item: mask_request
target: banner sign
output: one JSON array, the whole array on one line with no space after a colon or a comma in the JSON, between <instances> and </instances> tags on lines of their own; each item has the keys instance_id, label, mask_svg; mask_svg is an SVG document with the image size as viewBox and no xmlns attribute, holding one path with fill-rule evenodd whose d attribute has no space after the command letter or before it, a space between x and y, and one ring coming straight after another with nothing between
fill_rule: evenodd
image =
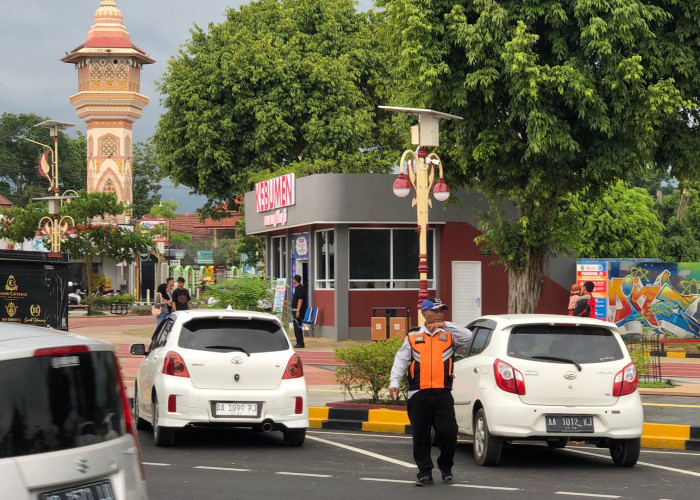
<instances>
[{"instance_id":1,"label":"banner sign","mask_svg":"<svg viewBox=\"0 0 700 500\"><path fill-rule=\"evenodd\" d=\"M140 226L148 227L149 229L153 229L160 225L167 227L169 221L165 220L157 220L141 220L139 223ZM155 242L167 242L168 238L164 235L157 234L155 237Z\"/></svg>"},{"instance_id":2,"label":"banner sign","mask_svg":"<svg viewBox=\"0 0 700 500\"><path fill-rule=\"evenodd\" d=\"M214 264L214 254L213 250L196 250L196 263L200 265L210 265Z\"/></svg>"},{"instance_id":3,"label":"banner sign","mask_svg":"<svg viewBox=\"0 0 700 500\"><path fill-rule=\"evenodd\" d=\"M299 234L293 235L292 239L293 259L305 259L309 258L309 233L301 233Z\"/></svg>"},{"instance_id":4,"label":"banner sign","mask_svg":"<svg viewBox=\"0 0 700 500\"><path fill-rule=\"evenodd\" d=\"M607 262L598 260L584 260L577 261L577 271L576 282L582 286L584 282L589 281L593 282L594 286L594 290L592 294L596 304L595 313L595 317L599 319L607 319L607 314L606 301L607 295L608 275Z\"/></svg>"},{"instance_id":5,"label":"banner sign","mask_svg":"<svg viewBox=\"0 0 700 500\"><path fill-rule=\"evenodd\" d=\"M285 174L285 175L257 183L255 186L255 200L256 212L262 212L276 209L295 204L295 173Z\"/></svg>"},{"instance_id":6,"label":"banner sign","mask_svg":"<svg viewBox=\"0 0 700 500\"><path fill-rule=\"evenodd\" d=\"M274 297L273 308L273 312L280 314L283 312L284 304L284 300L286 293L286 278L278 278L276 281Z\"/></svg>"}]
</instances>

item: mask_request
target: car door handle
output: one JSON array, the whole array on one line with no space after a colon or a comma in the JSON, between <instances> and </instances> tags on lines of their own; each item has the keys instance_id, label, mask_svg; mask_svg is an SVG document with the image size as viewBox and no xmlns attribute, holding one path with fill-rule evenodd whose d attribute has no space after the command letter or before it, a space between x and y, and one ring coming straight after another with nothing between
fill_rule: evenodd
<instances>
[{"instance_id":1,"label":"car door handle","mask_svg":"<svg viewBox=\"0 0 700 500\"><path fill-rule=\"evenodd\" d=\"M475 367L473 370L473 371L475 374L478 373L478 367Z\"/></svg>"}]
</instances>

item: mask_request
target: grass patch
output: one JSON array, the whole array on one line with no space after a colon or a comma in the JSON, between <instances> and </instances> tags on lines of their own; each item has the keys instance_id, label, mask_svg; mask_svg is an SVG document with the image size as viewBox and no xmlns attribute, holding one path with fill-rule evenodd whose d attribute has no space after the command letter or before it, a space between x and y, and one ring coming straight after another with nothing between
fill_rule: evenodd
<instances>
[{"instance_id":1,"label":"grass patch","mask_svg":"<svg viewBox=\"0 0 700 500\"><path fill-rule=\"evenodd\" d=\"M106 316L106 313L102 311L92 309L88 311L87 316Z\"/></svg>"},{"instance_id":2,"label":"grass patch","mask_svg":"<svg viewBox=\"0 0 700 500\"><path fill-rule=\"evenodd\" d=\"M670 380L659 382L648 382L638 381L638 388L668 388L677 386Z\"/></svg>"},{"instance_id":3,"label":"grass patch","mask_svg":"<svg viewBox=\"0 0 700 500\"><path fill-rule=\"evenodd\" d=\"M154 332L156 327L155 322L152 327L143 327L130 330L124 332L125 334L137 337L146 339L150 339Z\"/></svg>"}]
</instances>

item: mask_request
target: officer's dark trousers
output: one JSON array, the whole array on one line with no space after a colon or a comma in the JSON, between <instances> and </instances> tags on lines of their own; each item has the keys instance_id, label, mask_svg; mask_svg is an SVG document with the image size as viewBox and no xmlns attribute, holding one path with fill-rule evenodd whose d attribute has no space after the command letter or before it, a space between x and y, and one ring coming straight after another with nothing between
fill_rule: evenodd
<instances>
[{"instance_id":1,"label":"officer's dark trousers","mask_svg":"<svg viewBox=\"0 0 700 500\"><path fill-rule=\"evenodd\" d=\"M440 451L437 461L438 468L444 473L451 472L455 453L457 437L457 426L454 409L454 400L450 391L442 389L431 389L427 390L421 390L409 398L407 408L409 419L411 423L413 435L413 456L419 470L417 477L421 477L432 473L433 465L431 458L431 427L435 427L436 435L436 443Z\"/></svg>"}]
</instances>

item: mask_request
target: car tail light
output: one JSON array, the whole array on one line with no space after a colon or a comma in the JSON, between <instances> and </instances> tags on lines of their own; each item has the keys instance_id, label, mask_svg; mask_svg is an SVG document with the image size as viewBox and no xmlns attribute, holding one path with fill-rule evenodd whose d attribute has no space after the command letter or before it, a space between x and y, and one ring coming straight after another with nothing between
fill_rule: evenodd
<instances>
[{"instance_id":1,"label":"car tail light","mask_svg":"<svg viewBox=\"0 0 700 500\"><path fill-rule=\"evenodd\" d=\"M638 380L636 367L634 363L630 363L615 375L613 387L613 396L617 397L633 393L637 388Z\"/></svg>"},{"instance_id":2,"label":"car tail light","mask_svg":"<svg viewBox=\"0 0 700 500\"><path fill-rule=\"evenodd\" d=\"M176 395L169 395L168 400L168 412L173 413L177 412L177 410Z\"/></svg>"},{"instance_id":3,"label":"car tail light","mask_svg":"<svg viewBox=\"0 0 700 500\"><path fill-rule=\"evenodd\" d=\"M42 348L35 350L34 355L35 357L48 356L55 356L72 354L85 353L89 352L88 346L84 345L73 345L69 346L65 346L46 348Z\"/></svg>"},{"instance_id":4,"label":"car tail light","mask_svg":"<svg viewBox=\"0 0 700 500\"><path fill-rule=\"evenodd\" d=\"M114 356L114 364L119 387L124 417L126 432L131 435L136 453L136 458L138 462L142 480L145 480L145 471L143 467L140 447L138 437L135 431L135 426L133 420L131 406L128 399L126 389L123 382L120 364L115 354Z\"/></svg>"},{"instance_id":5,"label":"car tail light","mask_svg":"<svg viewBox=\"0 0 700 500\"><path fill-rule=\"evenodd\" d=\"M286 367L284 374L282 378L287 379L299 378L303 376L303 367L301 359L298 354L294 353L290 358Z\"/></svg>"},{"instance_id":6,"label":"car tail light","mask_svg":"<svg viewBox=\"0 0 700 500\"><path fill-rule=\"evenodd\" d=\"M497 385L504 391L520 395L525 395L525 389L524 378L521 372L502 360L496 359L494 363L494 374Z\"/></svg>"},{"instance_id":7,"label":"car tail light","mask_svg":"<svg viewBox=\"0 0 700 500\"><path fill-rule=\"evenodd\" d=\"M181 377L189 378L189 373L186 365L182 357L177 353L173 351L169 351L166 355L165 358L162 371L163 374Z\"/></svg>"},{"instance_id":8,"label":"car tail light","mask_svg":"<svg viewBox=\"0 0 700 500\"><path fill-rule=\"evenodd\" d=\"M303 412L303 398L298 396L295 399L295 414L302 414Z\"/></svg>"}]
</instances>

